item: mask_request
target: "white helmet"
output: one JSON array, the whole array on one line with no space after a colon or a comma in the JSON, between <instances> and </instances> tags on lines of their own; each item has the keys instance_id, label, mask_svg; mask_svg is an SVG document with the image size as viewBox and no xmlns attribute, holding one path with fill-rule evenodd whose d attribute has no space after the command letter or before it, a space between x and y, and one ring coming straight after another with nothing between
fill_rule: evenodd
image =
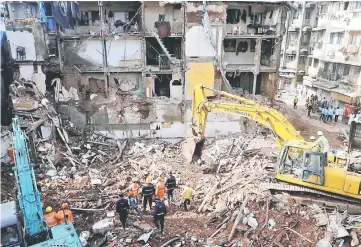
<instances>
[{"instance_id":1,"label":"white helmet","mask_svg":"<svg viewBox=\"0 0 361 247\"><path fill-rule=\"evenodd\" d=\"M317 134L318 136L322 136L323 134L323 132L322 131L318 131Z\"/></svg>"},{"instance_id":2,"label":"white helmet","mask_svg":"<svg viewBox=\"0 0 361 247\"><path fill-rule=\"evenodd\" d=\"M313 137L312 135L310 138L311 141L314 141L315 139L314 135Z\"/></svg>"}]
</instances>

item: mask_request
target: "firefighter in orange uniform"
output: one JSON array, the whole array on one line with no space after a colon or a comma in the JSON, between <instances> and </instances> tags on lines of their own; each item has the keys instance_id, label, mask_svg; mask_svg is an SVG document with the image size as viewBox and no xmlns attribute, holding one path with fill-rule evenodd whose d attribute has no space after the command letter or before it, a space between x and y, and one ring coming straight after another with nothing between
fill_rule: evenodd
<instances>
[{"instance_id":1,"label":"firefighter in orange uniform","mask_svg":"<svg viewBox=\"0 0 361 247\"><path fill-rule=\"evenodd\" d=\"M69 207L68 203L63 203L60 208L62 210L58 211L59 221L58 219L58 224L60 224L64 223L68 221L72 223L73 223L73 217L72 213L69 209Z\"/></svg>"},{"instance_id":2,"label":"firefighter in orange uniform","mask_svg":"<svg viewBox=\"0 0 361 247\"><path fill-rule=\"evenodd\" d=\"M158 182L156 186L156 191L155 196L161 200L164 200L164 198L166 191L166 187L164 181L164 179L160 177L159 179L158 177Z\"/></svg>"},{"instance_id":3,"label":"firefighter in orange uniform","mask_svg":"<svg viewBox=\"0 0 361 247\"><path fill-rule=\"evenodd\" d=\"M132 180L132 184L130 184L128 191L129 191L128 196L128 198L130 209L133 213L135 210L138 214L138 218L141 219L142 219L142 214L138 207L138 198L140 185L139 184L137 178L133 178Z\"/></svg>"},{"instance_id":4,"label":"firefighter in orange uniform","mask_svg":"<svg viewBox=\"0 0 361 247\"><path fill-rule=\"evenodd\" d=\"M51 206L48 206L45 211L47 213L44 215L44 219L45 221L47 226L50 227L54 226L58 224L58 220L60 219L59 215L55 212L53 212L53 210Z\"/></svg>"}]
</instances>

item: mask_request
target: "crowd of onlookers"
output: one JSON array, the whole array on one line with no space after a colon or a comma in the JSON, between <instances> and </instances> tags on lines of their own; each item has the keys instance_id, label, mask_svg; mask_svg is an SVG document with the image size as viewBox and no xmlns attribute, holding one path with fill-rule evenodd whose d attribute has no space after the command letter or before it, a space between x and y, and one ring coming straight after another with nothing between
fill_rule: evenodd
<instances>
[{"instance_id":1,"label":"crowd of onlookers","mask_svg":"<svg viewBox=\"0 0 361 247\"><path fill-rule=\"evenodd\" d=\"M319 120L325 122L337 122L342 121L344 113L343 107L340 108L336 100L332 98L328 100L324 96L322 100L318 96L313 94L309 97L307 97L308 92L307 88L299 87L295 88L296 95L293 100L293 109L297 109L299 98L297 97L306 98L306 104L307 116L311 118L311 113L319 112L320 114ZM357 120L361 121L361 103L359 103L353 113L349 114L348 124L350 125L352 121L357 121Z\"/></svg>"}]
</instances>

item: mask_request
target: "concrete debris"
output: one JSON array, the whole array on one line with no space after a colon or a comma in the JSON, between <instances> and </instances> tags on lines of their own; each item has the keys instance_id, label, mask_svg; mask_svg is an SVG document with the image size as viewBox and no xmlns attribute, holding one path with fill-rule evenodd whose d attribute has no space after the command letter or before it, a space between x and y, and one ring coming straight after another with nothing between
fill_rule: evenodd
<instances>
[{"instance_id":1,"label":"concrete debris","mask_svg":"<svg viewBox=\"0 0 361 247\"><path fill-rule=\"evenodd\" d=\"M337 239L352 239L351 246L358 246L361 216L344 215L336 211L331 213L315 204L308 207L297 205L292 196L286 193L273 195L268 191L260 188L261 183L271 181L279 152L273 140L272 134L253 125L249 131L205 140L202 157L185 156L182 149L186 142L173 144L160 140L118 139L112 129L97 131L79 128L67 118L54 111L55 107L41 95L33 84L31 89L34 94L29 96L23 82L12 87L12 95L18 104L15 110L21 119L22 126L35 136L34 147L36 151L39 168L35 169L38 184L42 187L42 198L48 203L62 199L70 202L82 245L93 246L93 238L100 238L94 242L110 246L193 246L219 246L292 246L291 242L297 242L301 246L310 246L310 239L319 246L332 246ZM120 225L119 217L115 210L115 203L121 193L126 191L133 177L137 178L142 185L148 175L155 185L159 177L166 178L170 170L176 178L177 186L174 192L174 198L169 205L169 212L165 220L165 234L161 235L156 231L149 211L143 212L144 220L139 221L134 213L130 211L125 232ZM194 191L191 203L192 209L186 213L183 209L183 187L188 181ZM76 99L71 88L67 91L59 84L57 101ZM322 239L325 227L334 234L335 239ZM7 191L6 199L11 199L13 195ZM2 155L6 157L6 149L2 149ZM9 171L6 179L14 176ZM6 133L2 130L3 139L6 140ZM196 146L194 140L190 145Z\"/></svg>"},{"instance_id":2,"label":"concrete debris","mask_svg":"<svg viewBox=\"0 0 361 247\"><path fill-rule=\"evenodd\" d=\"M137 240L137 242L144 242L142 243L146 244L153 233L153 230L150 231L150 232L142 234Z\"/></svg>"},{"instance_id":3,"label":"concrete debris","mask_svg":"<svg viewBox=\"0 0 361 247\"><path fill-rule=\"evenodd\" d=\"M97 222L93 225L92 230L95 233L99 233L104 234L108 231L113 229L114 225L114 221L113 218L106 218Z\"/></svg>"},{"instance_id":4,"label":"concrete debris","mask_svg":"<svg viewBox=\"0 0 361 247\"><path fill-rule=\"evenodd\" d=\"M248 219L247 224L252 228L255 230L258 226L258 223L256 219L252 217L248 217Z\"/></svg>"}]
</instances>

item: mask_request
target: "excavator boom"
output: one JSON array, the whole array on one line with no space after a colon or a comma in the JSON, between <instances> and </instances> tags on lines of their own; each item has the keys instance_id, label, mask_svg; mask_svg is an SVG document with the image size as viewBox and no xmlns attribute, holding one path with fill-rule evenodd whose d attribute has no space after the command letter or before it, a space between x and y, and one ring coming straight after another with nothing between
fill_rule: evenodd
<instances>
[{"instance_id":1,"label":"excavator boom","mask_svg":"<svg viewBox=\"0 0 361 247\"><path fill-rule=\"evenodd\" d=\"M284 190L298 192L303 192L354 202L354 201L361 202L361 174L348 171L347 159L341 150L332 150L332 152L320 152L319 145L313 142L306 142L299 133L285 117L278 111L241 97L199 85L193 90L192 115L192 122L191 127L193 135L182 143L182 151L186 161L191 163L195 150L201 149L205 139L205 134L208 112L213 111L222 112L247 118L255 121L270 129L281 152L279 163L276 170L275 178L279 181L286 182L287 184L280 183L267 185L270 190ZM225 97L228 101L223 100Z\"/></svg>"},{"instance_id":2,"label":"excavator boom","mask_svg":"<svg viewBox=\"0 0 361 247\"><path fill-rule=\"evenodd\" d=\"M200 149L205 137L205 132L208 113L210 111L216 111L236 115L250 119L251 119L268 128L272 131L276 143L280 149L281 149L285 141L292 140L305 141L299 133L280 112L274 109L266 107L248 99L221 91L216 90L200 85L194 88L192 106L192 123L191 127L193 136L184 142L182 148L183 154L187 161L190 162L196 149ZM210 102L206 96L208 92L214 93L216 98L225 98L234 101L232 102Z\"/></svg>"}]
</instances>

